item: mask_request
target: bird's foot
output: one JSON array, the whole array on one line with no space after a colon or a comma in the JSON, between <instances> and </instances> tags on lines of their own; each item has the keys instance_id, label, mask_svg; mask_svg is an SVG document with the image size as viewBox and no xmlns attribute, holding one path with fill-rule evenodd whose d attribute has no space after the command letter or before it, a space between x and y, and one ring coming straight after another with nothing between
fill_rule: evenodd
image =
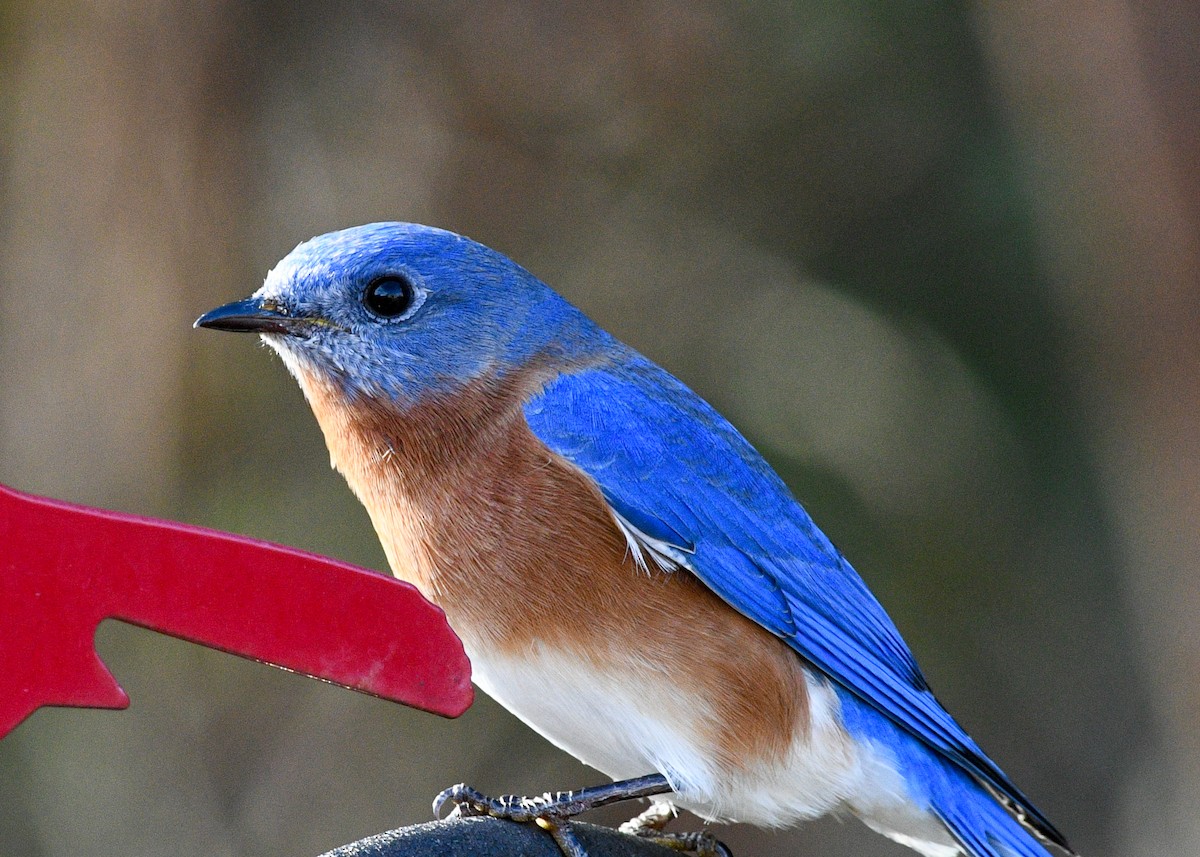
<instances>
[{"instance_id":1,"label":"bird's foot","mask_svg":"<svg viewBox=\"0 0 1200 857\"><path fill-rule=\"evenodd\" d=\"M677 814L675 807L666 801L654 804L636 817L622 824L618 829L622 832L642 838L673 850L695 853L699 857L732 857L731 851L711 833L702 832L668 833L664 832L666 826Z\"/></svg>"},{"instance_id":2,"label":"bird's foot","mask_svg":"<svg viewBox=\"0 0 1200 857\"><path fill-rule=\"evenodd\" d=\"M449 816L491 816L519 822L533 822L540 818L565 820L592 809L621 801L667 793L672 790L664 776L656 774L643 777L565 792L548 792L536 797L509 795L492 798L465 784L453 786L443 791L434 799L434 813L440 816L443 808L450 803L454 808Z\"/></svg>"},{"instance_id":3,"label":"bird's foot","mask_svg":"<svg viewBox=\"0 0 1200 857\"><path fill-rule=\"evenodd\" d=\"M487 796L465 784L454 785L440 793L433 802L434 814L439 817L448 803L454 807L447 817L488 816L521 823L533 823L550 833L566 857L588 857L570 826L570 819L583 812L616 802L667 793L673 790L664 776L657 774L573 791L548 793L534 797L507 795L495 798ZM728 856L728 851L709 851L704 857ZM661 826L657 834L674 840L674 836L661 833ZM670 845L677 850L690 850L679 845Z\"/></svg>"},{"instance_id":4,"label":"bird's foot","mask_svg":"<svg viewBox=\"0 0 1200 857\"><path fill-rule=\"evenodd\" d=\"M620 825L619 830L625 833L641 837L650 836L662 832L666 826L677 814L676 808L670 802L663 801L653 803L639 815Z\"/></svg>"}]
</instances>

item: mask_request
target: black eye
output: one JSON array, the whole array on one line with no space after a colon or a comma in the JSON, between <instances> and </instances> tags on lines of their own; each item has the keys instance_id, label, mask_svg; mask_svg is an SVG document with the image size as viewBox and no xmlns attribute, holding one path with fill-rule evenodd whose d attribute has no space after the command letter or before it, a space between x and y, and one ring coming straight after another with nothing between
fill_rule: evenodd
<instances>
[{"instance_id":1,"label":"black eye","mask_svg":"<svg viewBox=\"0 0 1200 857\"><path fill-rule=\"evenodd\" d=\"M364 292L363 301L369 311L380 318L393 318L401 315L412 305L416 290L407 280L397 276L387 276L373 281Z\"/></svg>"}]
</instances>

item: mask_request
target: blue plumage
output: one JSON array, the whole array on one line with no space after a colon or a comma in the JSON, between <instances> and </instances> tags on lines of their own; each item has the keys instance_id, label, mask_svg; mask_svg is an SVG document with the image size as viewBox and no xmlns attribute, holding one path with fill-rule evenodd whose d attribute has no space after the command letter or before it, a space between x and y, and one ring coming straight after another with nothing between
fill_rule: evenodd
<instances>
[{"instance_id":1,"label":"blue plumage","mask_svg":"<svg viewBox=\"0 0 1200 857\"><path fill-rule=\"evenodd\" d=\"M904 755L917 759L930 748L1004 795L1050 837L1062 840L1056 830L937 702L897 629L853 569L790 494L783 482L732 425L670 374L628 348L614 347L610 364L560 377L524 408L529 425L546 445L587 472L622 513L643 528L673 534L695 550L687 566L729 604L793 646L802 656L923 743ZM904 735L864 717L846 723L893 745ZM970 778L958 774L959 786L984 794L986 804L996 805Z\"/></svg>"},{"instance_id":2,"label":"blue plumage","mask_svg":"<svg viewBox=\"0 0 1200 857\"><path fill-rule=\"evenodd\" d=\"M254 298L216 310L200 320L208 326L261 331L301 379L315 375L340 389L348 409L361 400L384 400L400 421L407 409L430 399L447 402L473 385L499 390L510 376L536 379L519 407L537 442L591 478L633 548L643 547L662 569L685 568L731 607L782 640L822 675L806 686L809 698L833 699L824 710L868 755L904 780L894 803L911 802L917 811L903 823L920 829L927 820L937 831L925 837L894 832L896 838L932 855L957 853L941 826L973 857L1045 857L1046 851L1003 807L1009 806L1035 831L1066 849L1066 841L938 703L893 623L853 569L792 496L783 482L734 427L672 375L607 334L535 277L496 252L449 232L414 225L384 223L331 233L303 244L279 264ZM365 297L382 277L403 300L394 312L372 309ZM805 795L811 806L833 807L850 795ZM824 782L819 772L804 771L802 789ZM544 715L541 686L525 703ZM619 730L626 722L620 712L603 721ZM633 759L644 745L634 741L624 751ZM787 650L770 641L789 665L795 662ZM718 604L730 623L743 621ZM756 640L769 640L749 625ZM514 407L497 398L496 408Z\"/></svg>"}]
</instances>

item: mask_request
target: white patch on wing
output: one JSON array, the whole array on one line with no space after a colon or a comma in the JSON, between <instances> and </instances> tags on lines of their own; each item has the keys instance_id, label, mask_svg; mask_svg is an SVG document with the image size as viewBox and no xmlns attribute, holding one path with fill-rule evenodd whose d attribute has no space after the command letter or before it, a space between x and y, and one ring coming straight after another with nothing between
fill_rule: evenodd
<instances>
[{"instance_id":1,"label":"white patch on wing","mask_svg":"<svg viewBox=\"0 0 1200 857\"><path fill-rule=\"evenodd\" d=\"M606 505L626 541L629 552L639 569L646 573L650 572L649 561L654 562L658 569L669 572L679 569L690 569L687 554L683 549L666 541L650 536L635 526L610 505Z\"/></svg>"}]
</instances>

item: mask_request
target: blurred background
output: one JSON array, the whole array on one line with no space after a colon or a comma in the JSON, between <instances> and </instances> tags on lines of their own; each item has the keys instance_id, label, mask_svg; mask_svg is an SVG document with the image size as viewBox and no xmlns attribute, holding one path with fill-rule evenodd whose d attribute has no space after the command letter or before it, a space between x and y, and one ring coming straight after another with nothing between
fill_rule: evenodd
<instances>
[{"instance_id":1,"label":"blurred background","mask_svg":"<svg viewBox=\"0 0 1200 857\"><path fill-rule=\"evenodd\" d=\"M373 220L418 220L463 232L510 255L710 399L760 447L889 608L945 704L1088 857L1200 854L1200 428L1197 261L1200 173L1200 6L1179 0L1013 3L941 3L671 0L589 3L55 2L0 2L0 480L25 491L232 530L386 568L366 516L331 469L317 427L279 361L251 340L190 330L199 312L251 292L276 260L310 235ZM491 792L556 790L601 780L484 698L459 721L442 720L115 623L99 630L99 649L134 701L128 713L41 710L0 744L0 852L19 856L105 854L303 857L387 828L429 819L432 794L461 779ZM783 833L719 829L739 856L909 854L852 822L823 821Z\"/></svg>"}]
</instances>

